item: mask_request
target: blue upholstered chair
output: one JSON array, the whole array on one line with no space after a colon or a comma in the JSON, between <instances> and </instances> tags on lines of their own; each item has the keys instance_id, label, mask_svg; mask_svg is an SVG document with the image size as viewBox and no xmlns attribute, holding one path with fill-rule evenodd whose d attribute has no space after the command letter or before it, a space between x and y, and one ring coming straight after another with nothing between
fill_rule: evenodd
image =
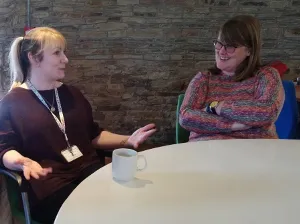
<instances>
[{"instance_id":1,"label":"blue upholstered chair","mask_svg":"<svg viewBox=\"0 0 300 224\"><path fill-rule=\"evenodd\" d=\"M283 107L281 112L276 122L275 123L277 133L279 138L282 139L295 139L297 134L298 118L298 108L294 83L291 81L284 80L283 82L283 86L285 91L285 99Z\"/></svg>"}]
</instances>

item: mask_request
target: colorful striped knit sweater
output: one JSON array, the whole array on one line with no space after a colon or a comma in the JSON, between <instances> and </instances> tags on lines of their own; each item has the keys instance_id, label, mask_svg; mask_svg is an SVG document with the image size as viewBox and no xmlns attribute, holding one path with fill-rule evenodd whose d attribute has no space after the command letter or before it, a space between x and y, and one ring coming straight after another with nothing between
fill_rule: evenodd
<instances>
[{"instance_id":1,"label":"colorful striped knit sweater","mask_svg":"<svg viewBox=\"0 0 300 224\"><path fill-rule=\"evenodd\" d=\"M202 73L197 74L190 83L186 91L184 99L180 110L179 121L181 126L190 132L190 141L220 139L232 139L236 138L243 139L252 138L250 139L261 138L278 138L274 124L282 108L285 97L281 80L277 70L270 67L264 67L259 70L255 76L241 82L234 81L233 77L223 75L210 75ZM211 114L204 111L205 106L212 101L225 101L220 115ZM241 123L252 127L250 129L237 131L232 131L231 127L234 122Z\"/></svg>"}]
</instances>

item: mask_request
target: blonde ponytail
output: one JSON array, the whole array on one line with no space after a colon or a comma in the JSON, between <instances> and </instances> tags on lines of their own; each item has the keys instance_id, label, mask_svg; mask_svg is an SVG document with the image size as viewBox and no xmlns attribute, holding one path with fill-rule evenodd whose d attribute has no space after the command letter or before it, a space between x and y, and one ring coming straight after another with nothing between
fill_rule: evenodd
<instances>
[{"instance_id":1,"label":"blonde ponytail","mask_svg":"<svg viewBox=\"0 0 300 224\"><path fill-rule=\"evenodd\" d=\"M29 53L38 60L41 61L43 60L43 51L45 47L54 46L59 46L63 49L65 49L66 41L62 34L56 30L52 28L46 27L38 27L29 31L24 38L22 37L17 37L12 43L11 48L9 54L9 59L10 75L11 83L10 90L21 85L26 79L30 77L31 65L28 56Z\"/></svg>"},{"instance_id":2,"label":"blonde ponytail","mask_svg":"<svg viewBox=\"0 0 300 224\"><path fill-rule=\"evenodd\" d=\"M23 37L18 37L13 41L9 54L9 59L10 77L11 83L10 90L21 85L23 83L24 79L24 75L21 68L20 57L20 44L22 43Z\"/></svg>"}]
</instances>

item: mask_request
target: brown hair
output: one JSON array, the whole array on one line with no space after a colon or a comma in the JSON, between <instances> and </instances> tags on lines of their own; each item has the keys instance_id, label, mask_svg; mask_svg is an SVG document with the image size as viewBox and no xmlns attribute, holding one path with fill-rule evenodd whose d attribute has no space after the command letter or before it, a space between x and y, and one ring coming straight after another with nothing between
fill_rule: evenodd
<instances>
[{"instance_id":1,"label":"brown hair","mask_svg":"<svg viewBox=\"0 0 300 224\"><path fill-rule=\"evenodd\" d=\"M250 54L237 68L235 72L235 81L241 81L254 76L257 71L261 65L261 58L260 54L261 48L261 39L260 28L261 30L260 22L255 17L248 15L240 15L234 17L226 22L220 29L219 33L220 41L225 43L236 47L241 46L245 46L250 50ZM214 75L220 74L221 70L215 65L215 67L209 69L209 72Z\"/></svg>"},{"instance_id":2,"label":"brown hair","mask_svg":"<svg viewBox=\"0 0 300 224\"><path fill-rule=\"evenodd\" d=\"M31 30L23 37L17 37L13 42L9 54L9 65L10 69L11 85L10 89L18 86L25 82L28 76L28 73L30 69L30 64L28 56L29 51L34 56L37 61L43 61L43 50L47 47L59 47L65 49L66 45L66 41L62 34L56 30L52 28L46 27L39 27Z\"/></svg>"}]
</instances>

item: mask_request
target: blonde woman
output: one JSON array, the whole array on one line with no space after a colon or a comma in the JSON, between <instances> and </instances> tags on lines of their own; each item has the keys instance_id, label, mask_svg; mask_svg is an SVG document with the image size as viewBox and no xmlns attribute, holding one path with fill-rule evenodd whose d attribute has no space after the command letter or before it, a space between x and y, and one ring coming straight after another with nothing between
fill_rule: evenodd
<instances>
[{"instance_id":1,"label":"blonde woman","mask_svg":"<svg viewBox=\"0 0 300 224\"><path fill-rule=\"evenodd\" d=\"M104 130L93 120L92 111L90 104L77 88L64 84L60 80L65 77L65 69L69 59L65 56L66 41L62 34L54 29L46 27L40 27L32 30L23 37L16 38L12 44L9 57L12 85L10 90L0 103L0 163L8 169L22 171L25 177L30 182L29 199L33 219L43 223L52 223L61 205L76 186L85 178L103 165L97 155L95 148L102 149L106 148L129 147L136 148L156 131L153 123L137 130L130 136L119 135Z\"/></svg>"}]
</instances>

